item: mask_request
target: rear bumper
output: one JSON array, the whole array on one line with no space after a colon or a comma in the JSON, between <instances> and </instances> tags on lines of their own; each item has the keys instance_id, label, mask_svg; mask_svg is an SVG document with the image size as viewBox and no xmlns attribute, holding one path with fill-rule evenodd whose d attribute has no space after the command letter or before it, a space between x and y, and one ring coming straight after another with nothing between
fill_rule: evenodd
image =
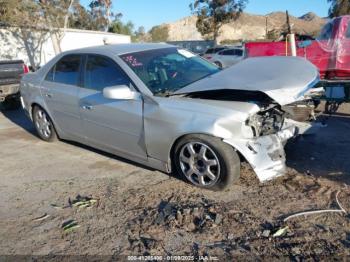
<instances>
[{"instance_id":1,"label":"rear bumper","mask_svg":"<svg viewBox=\"0 0 350 262\"><path fill-rule=\"evenodd\" d=\"M1 97L4 98L12 95L16 95L19 94L20 86L19 84L13 84L9 85L0 85L0 99Z\"/></svg>"},{"instance_id":2,"label":"rear bumper","mask_svg":"<svg viewBox=\"0 0 350 262\"><path fill-rule=\"evenodd\" d=\"M291 125L276 134L265 136L260 137L255 139L242 139L238 140L234 139L227 139L223 141L231 145L239 151L245 158L250 164L261 182L264 182L283 175L286 173L285 156L284 146L286 143L286 141L293 137L297 134L297 129L295 126Z\"/></svg>"}]
</instances>

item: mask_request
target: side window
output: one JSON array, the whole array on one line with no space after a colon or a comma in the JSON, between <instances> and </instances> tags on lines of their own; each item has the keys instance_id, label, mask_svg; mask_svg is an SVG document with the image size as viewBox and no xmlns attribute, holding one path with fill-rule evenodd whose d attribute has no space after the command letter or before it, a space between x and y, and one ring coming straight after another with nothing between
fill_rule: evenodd
<instances>
[{"instance_id":1,"label":"side window","mask_svg":"<svg viewBox=\"0 0 350 262\"><path fill-rule=\"evenodd\" d=\"M226 56L231 55L235 55L234 51L235 52L233 49L229 49L231 50L226 50L222 52L222 55L228 55Z\"/></svg>"},{"instance_id":2,"label":"side window","mask_svg":"<svg viewBox=\"0 0 350 262\"><path fill-rule=\"evenodd\" d=\"M55 65L54 65L47 74L45 78L46 82L47 81L53 82L54 79Z\"/></svg>"},{"instance_id":3,"label":"side window","mask_svg":"<svg viewBox=\"0 0 350 262\"><path fill-rule=\"evenodd\" d=\"M235 55L238 56L243 56L243 50L239 49L236 49L235 51Z\"/></svg>"},{"instance_id":4,"label":"side window","mask_svg":"<svg viewBox=\"0 0 350 262\"><path fill-rule=\"evenodd\" d=\"M350 38L350 23L349 21L347 28L346 38Z\"/></svg>"},{"instance_id":5,"label":"side window","mask_svg":"<svg viewBox=\"0 0 350 262\"><path fill-rule=\"evenodd\" d=\"M57 62L55 66L50 70L46 76L45 80L48 81L65 84L68 85L78 85L80 72L81 56L79 55L67 55Z\"/></svg>"},{"instance_id":6,"label":"side window","mask_svg":"<svg viewBox=\"0 0 350 262\"><path fill-rule=\"evenodd\" d=\"M212 48L208 49L205 53L207 54L211 54L214 53L214 49Z\"/></svg>"},{"instance_id":7,"label":"side window","mask_svg":"<svg viewBox=\"0 0 350 262\"><path fill-rule=\"evenodd\" d=\"M130 80L114 61L106 57L94 55L89 55L87 60L85 73L84 74L84 88L100 91L102 91L105 87L109 87L119 85L130 85Z\"/></svg>"}]
</instances>

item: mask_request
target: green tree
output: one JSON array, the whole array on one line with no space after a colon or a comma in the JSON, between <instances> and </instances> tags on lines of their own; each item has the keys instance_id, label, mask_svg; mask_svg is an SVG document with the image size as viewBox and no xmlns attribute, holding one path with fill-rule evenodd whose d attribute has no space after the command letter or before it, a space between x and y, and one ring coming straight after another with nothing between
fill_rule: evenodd
<instances>
[{"instance_id":1,"label":"green tree","mask_svg":"<svg viewBox=\"0 0 350 262\"><path fill-rule=\"evenodd\" d=\"M141 26L134 32L134 36L132 38L133 42L147 42L147 41L149 37L149 36L146 32L145 28L142 26Z\"/></svg>"},{"instance_id":2,"label":"green tree","mask_svg":"<svg viewBox=\"0 0 350 262\"><path fill-rule=\"evenodd\" d=\"M331 18L350 14L350 0L328 0L328 1L331 5L329 11L329 17Z\"/></svg>"},{"instance_id":3,"label":"green tree","mask_svg":"<svg viewBox=\"0 0 350 262\"><path fill-rule=\"evenodd\" d=\"M111 11L112 7L112 0L92 0L89 5L90 9L90 13L92 17L93 21L93 22L97 24L99 28L97 29L101 30L108 31L112 22L111 21L116 18L120 16L120 14L115 14Z\"/></svg>"},{"instance_id":4,"label":"green tree","mask_svg":"<svg viewBox=\"0 0 350 262\"><path fill-rule=\"evenodd\" d=\"M146 34L145 27L144 26L140 26L135 33L137 35L142 36Z\"/></svg>"},{"instance_id":5,"label":"green tree","mask_svg":"<svg viewBox=\"0 0 350 262\"><path fill-rule=\"evenodd\" d=\"M217 44L217 40L221 26L229 22L236 20L243 11L248 1L249 0L195 0L190 6L192 13L196 15L197 19L196 26L198 30L203 36L213 39Z\"/></svg>"},{"instance_id":6,"label":"green tree","mask_svg":"<svg viewBox=\"0 0 350 262\"><path fill-rule=\"evenodd\" d=\"M153 42L165 42L168 40L169 36L169 30L167 26L161 25L159 26L154 26L149 32L149 33L151 36L152 43Z\"/></svg>"},{"instance_id":7,"label":"green tree","mask_svg":"<svg viewBox=\"0 0 350 262\"><path fill-rule=\"evenodd\" d=\"M121 21L120 19L116 19L111 25L108 31L114 33L128 35L133 36L134 34L134 24L130 21L129 20L126 24Z\"/></svg>"},{"instance_id":8,"label":"green tree","mask_svg":"<svg viewBox=\"0 0 350 262\"><path fill-rule=\"evenodd\" d=\"M69 27L78 29L91 30L98 30L98 28L97 24L93 22L93 19L91 14L85 7L81 5L79 1L75 1L73 5L71 15L70 13L69 22Z\"/></svg>"},{"instance_id":9,"label":"green tree","mask_svg":"<svg viewBox=\"0 0 350 262\"><path fill-rule=\"evenodd\" d=\"M9 31L23 42L23 46L27 52L31 66L35 69L38 63L36 60L37 56L37 51L41 49L43 43L49 35L51 38L56 55L60 50L60 42L68 25L69 16L74 0L20 0L16 1L0 0L0 24L7 27ZM63 31L59 29L63 27Z\"/></svg>"}]
</instances>

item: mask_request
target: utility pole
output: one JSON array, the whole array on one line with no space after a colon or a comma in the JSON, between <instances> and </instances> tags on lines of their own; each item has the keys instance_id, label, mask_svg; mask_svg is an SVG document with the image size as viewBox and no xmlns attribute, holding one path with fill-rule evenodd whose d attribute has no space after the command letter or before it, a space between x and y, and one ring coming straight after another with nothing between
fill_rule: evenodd
<instances>
[{"instance_id":1,"label":"utility pole","mask_svg":"<svg viewBox=\"0 0 350 262\"><path fill-rule=\"evenodd\" d=\"M287 30L287 34L291 34L292 32L291 33L290 19L288 9L286 12L286 16Z\"/></svg>"},{"instance_id":2,"label":"utility pole","mask_svg":"<svg viewBox=\"0 0 350 262\"><path fill-rule=\"evenodd\" d=\"M266 33L266 39L268 39L268 16L266 15L265 17L266 21L266 25L265 29Z\"/></svg>"}]
</instances>

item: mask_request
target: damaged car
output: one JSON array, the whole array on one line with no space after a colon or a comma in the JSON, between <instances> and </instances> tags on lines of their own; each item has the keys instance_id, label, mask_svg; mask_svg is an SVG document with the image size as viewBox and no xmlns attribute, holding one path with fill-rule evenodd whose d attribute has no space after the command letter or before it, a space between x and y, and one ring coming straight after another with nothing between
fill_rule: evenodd
<instances>
[{"instance_id":1,"label":"damaged car","mask_svg":"<svg viewBox=\"0 0 350 262\"><path fill-rule=\"evenodd\" d=\"M121 44L86 48L62 53L36 72L24 76L21 83L22 106L33 122L38 134L43 140L51 142L57 138L79 142L168 173L177 172L193 184L206 189L219 190L225 188L240 177L240 163L244 160L250 164L261 182L267 181L284 174L286 170L284 146L289 139L306 130L312 125L313 113L312 101L306 99L305 93L319 82L318 69L305 59L293 57L272 57L247 59L230 68L223 70L186 50L164 44Z\"/></svg>"}]
</instances>

